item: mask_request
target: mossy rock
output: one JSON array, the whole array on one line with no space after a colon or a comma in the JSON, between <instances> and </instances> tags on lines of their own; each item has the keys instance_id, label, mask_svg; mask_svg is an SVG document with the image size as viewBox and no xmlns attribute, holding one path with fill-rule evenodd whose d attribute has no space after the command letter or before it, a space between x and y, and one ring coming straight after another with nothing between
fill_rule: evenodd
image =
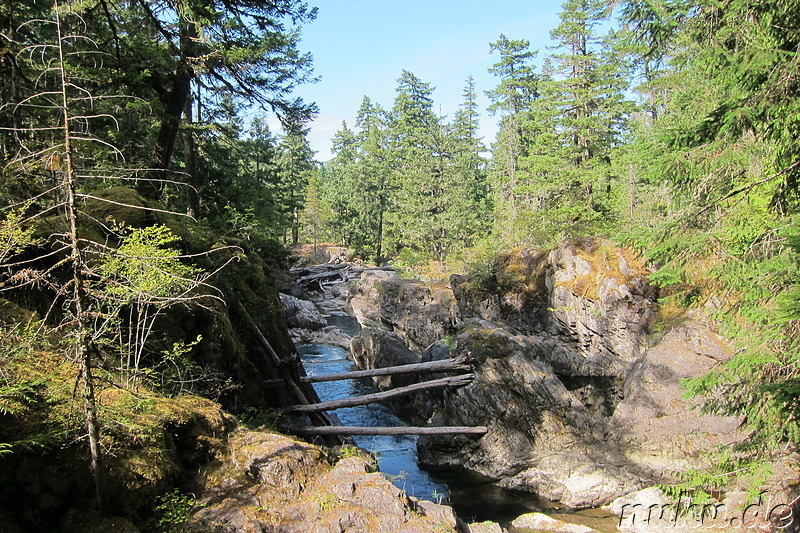
<instances>
[{"instance_id":1,"label":"mossy rock","mask_svg":"<svg viewBox=\"0 0 800 533\"><path fill-rule=\"evenodd\" d=\"M0 297L0 326L8 327L20 324L26 324L35 318L35 313L20 306L15 303Z\"/></svg>"},{"instance_id":2,"label":"mossy rock","mask_svg":"<svg viewBox=\"0 0 800 533\"><path fill-rule=\"evenodd\" d=\"M140 228L157 223L163 223L162 217L152 210L153 206L137 193L135 189L122 186L118 186L103 190L92 195L96 198L87 198L81 210L93 218L107 224L114 224Z\"/></svg>"}]
</instances>

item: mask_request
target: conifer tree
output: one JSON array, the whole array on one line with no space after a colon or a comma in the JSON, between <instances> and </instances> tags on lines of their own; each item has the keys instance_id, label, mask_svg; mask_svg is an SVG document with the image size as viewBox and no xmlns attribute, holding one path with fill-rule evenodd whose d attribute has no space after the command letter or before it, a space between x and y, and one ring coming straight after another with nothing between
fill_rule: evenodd
<instances>
[{"instance_id":1,"label":"conifer tree","mask_svg":"<svg viewBox=\"0 0 800 533\"><path fill-rule=\"evenodd\" d=\"M484 154L487 150L479 134L479 121L477 97L474 80L471 75L467 80L462 95L464 99L455 114L448 131L454 145L453 170L454 180L451 186L453 190L451 203L447 208L451 212L452 228L450 232L455 247L469 246L477 238L485 237L490 229L490 220L491 208L487 178L487 161Z\"/></svg>"},{"instance_id":2,"label":"conifer tree","mask_svg":"<svg viewBox=\"0 0 800 533\"><path fill-rule=\"evenodd\" d=\"M298 51L299 25L315 18L316 10L297 0L282 0L267 3L244 0L222 0L215 5L193 0L179 3L163 0L141 0L118 10L104 9L108 14L109 44L115 51L116 62L123 72L141 71L146 75L134 82L141 91L148 87L158 99L161 120L150 156L151 177L166 179L171 169L182 118L193 87L201 87L208 104L215 105L223 96L278 114L287 125L307 120L316 112L315 107L289 95L298 84L313 81L310 70L311 56ZM157 199L163 191L152 180L141 187L142 192Z\"/></svg>"},{"instance_id":3,"label":"conifer tree","mask_svg":"<svg viewBox=\"0 0 800 533\"><path fill-rule=\"evenodd\" d=\"M500 127L492 153L492 167L490 175L490 182L494 197L495 219L496 232L503 234L507 237L517 229L520 208L519 203L519 188L524 186L527 177L519 173L520 160L526 151L526 138L524 126L529 108L538 95L539 85L539 77L535 72L532 62L537 53L529 50L530 43L525 40L511 40L502 34L498 40L490 45L490 51L499 53L501 59L488 70L500 79L497 89L486 92L492 102L489 108L490 113L501 115Z\"/></svg>"},{"instance_id":4,"label":"conifer tree","mask_svg":"<svg viewBox=\"0 0 800 533\"><path fill-rule=\"evenodd\" d=\"M306 191L301 219L303 233L311 239L313 246L313 252L317 253L317 244L327 235L327 226L330 219L330 213L322 198L319 177L322 171L321 168L317 168L310 175Z\"/></svg>"},{"instance_id":5,"label":"conifer tree","mask_svg":"<svg viewBox=\"0 0 800 533\"><path fill-rule=\"evenodd\" d=\"M563 6L560 25L550 33L556 44L546 61L539 99L532 106L528 132L531 149L526 157L525 165L532 177L537 179L539 185L529 188L533 214L540 220L546 220L553 230L553 237L560 238L598 230L602 221L612 215L610 201L614 178L610 164L613 149L620 144L622 136L626 131L628 116L633 109L623 96L626 85L623 65L611 45L614 36L604 38L598 34L597 27L607 16L605 2L597 0L569 0Z\"/></svg>"},{"instance_id":6,"label":"conifer tree","mask_svg":"<svg viewBox=\"0 0 800 533\"><path fill-rule=\"evenodd\" d=\"M797 259L786 245L796 245L794 217L797 211L800 152L793 132L798 130L799 119L797 65L800 27L794 14L800 6L797 1L665 2L653 2L660 13L669 13L664 24L651 18L636 2L627 2L643 50L659 47L660 26L677 29L668 76L669 100L654 126L658 159L647 170L654 179L668 183L675 211L674 220L651 236L649 255L663 265L651 278L672 292L672 300L687 306L702 305L714 297L720 326L734 341L738 352L731 361L686 384L691 392L705 395L707 412L742 416L751 432L746 446L757 463L790 443L800 443L800 430L796 422L800 369L798 362L796 292L787 298L796 282ZM732 461L723 465L725 474L748 471L747 466ZM694 262L704 262L704 272L699 276L689 270Z\"/></svg>"},{"instance_id":7,"label":"conifer tree","mask_svg":"<svg viewBox=\"0 0 800 533\"><path fill-rule=\"evenodd\" d=\"M356 227L356 222L358 211L353 200L356 183L355 177L357 156L357 139L355 134L343 120L341 127L332 138L332 151L334 158L323 167L320 186L322 196L331 209L331 230L333 234L339 236L341 243L347 246L354 247L358 239Z\"/></svg>"},{"instance_id":8,"label":"conifer tree","mask_svg":"<svg viewBox=\"0 0 800 533\"><path fill-rule=\"evenodd\" d=\"M393 158L391 165L397 185L396 206L392 219L392 237L399 249L405 246L420 247L433 244L426 226L441 209L441 200L435 196L440 187L439 178L433 171L433 131L439 126L433 110L433 87L423 82L412 73L404 70L398 80L394 104L390 114L389 132Z\"/></svg>"},{"instance_id":9,"label":"conifer tree","mask_svg":"<svg viewBox=\"0 0 800 533\"><path fill-rule=\"evenodd\" d=\"M390 169L388 118L386 112L378 105L372 103L370 99L365 97L357 114L356 125L360 130L358 137L358 164L356 189L361 197L362 213L362 226L365 237L365 244L374 255L374 260L378 263L382 263L384 251L384 242L390 210L393 205L393 195L396 188L394 178Z\"/></svg>"},{"instance_id":10,"label":"conifer tree","mask_svg":"<svg viewBox=\"0 0 800 533\"><path fill-rule=\"evenodd\" d=\"M333 230L344 236L344 243L364 257L380 262L384 251L384 239L388 222L387 215L392 205L394 188L389 156L387 114L379 105L373 103L368 97L364 97L357 114L356 124L359 130L355 133L344 123L333 139L334 158L327 167L323 187L324 195L333 210Z\"/></svg>"},{"instance_id":11,"label":"conifer tree","mask_svg":"<svg viewBox=\"0 0 800 533\"><path fill-rule=\"evenodd\" d=\"M314 153L309 144L307 137L307 129L298 124L292 124L279 141L278 176L279 184L277 188L278 209L282 215L282 226L289 234L284 234L284 243L288 242L295 247L299 242L300 220L306 188L310 175L314 168Z\"/></svg>"}]
</instances>

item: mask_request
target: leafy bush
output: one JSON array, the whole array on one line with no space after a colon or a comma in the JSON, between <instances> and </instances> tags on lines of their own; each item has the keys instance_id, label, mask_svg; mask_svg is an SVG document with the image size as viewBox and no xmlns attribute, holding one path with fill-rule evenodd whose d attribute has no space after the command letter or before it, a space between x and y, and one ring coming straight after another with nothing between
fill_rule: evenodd
<instances>
[{"instance_id":1,"label":"leafy bush","mask_svg":"<svg viewBox=\"0 0 800 533\"><path fill-rule=\"evenodd\" d=\"M187 521L196 505L196 501L193 495L189 495L182 493L178 488L162 495L158 499L155 507L156 517L156 531L159 533L179 533L183 531L184 525Z\"/></svg>"}]
</instances>

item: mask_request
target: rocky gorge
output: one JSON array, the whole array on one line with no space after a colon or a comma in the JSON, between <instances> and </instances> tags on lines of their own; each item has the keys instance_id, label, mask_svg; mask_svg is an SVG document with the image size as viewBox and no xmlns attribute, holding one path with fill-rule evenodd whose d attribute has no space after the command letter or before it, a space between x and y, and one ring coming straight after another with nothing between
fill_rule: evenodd
<instances>
[{"instance_id":1,"label":"rocky gorge","mask_svg":"<svg viewBox=\"0 0 800 533\"><path fill-rule=\"evenodd\" d=\"M680 380L700 375L731 358L731 348L701 311L689 312L668 324L657 300L657 290L647 282L648 268L631 253L599 238L567 242L550 251L520 250L500 257L493 269L482 276L453 275L448 282L425 283L401 278L391 271L366 271L349 287L347 309L364 327L351 343L352 356L362 369L465 356L477 375L470 385L443 392L429 392L393 402L394 411L414 425L489 426L489 433L479 440L465 437L422 437L418 443L419 461L427 467L465 469L485 476L504 487L526 491L546 501L576 509L601 506L646 487L678 482L685 473L710 465L719 446L733 446L747 437L739 419L700 414L700 400L685 398ZM777 463L762 489L791 502L798 490L796 457ZM746 499L746 486L730 486L725 494L729 506ZM379 384L383 389L408 383L410 378L384 378Z\"/></svg>"},{"instance_id":2,"label":"rocky gorge","mask_svg":"<svg viewBox=\"0 0 800 533\"><path fill-rule=\"evenodd\" d=\"M699 310L673 320L657 302L658 292L647 282L648 269L629 252L599 239L566 242L552 251L520 250L502 256L483 272L432 282L404 279L395 269L336 265L349 274L310 291L288 277L273 276L254 253L241 254L228 291L238 302L211 320L172 319L184 328L202 328L203 340L192 354L242 383L213 401L189 394L166 398L139 389L135 396L109 386L100 397L109 413L125 413L124 422L108 440L115 452L108 465L117 517L79 511L91 507L85 466L79 446L43 452L21 450L0 460L4 480L0 510L0 531L163 531L154 518L185 531L267 532L320 531L377 533L395 531L502 532L501 524L471 521L450 507L410 496L376 469L375 459L351 446L318 446L289 435L290 423L275 423L282 409L294 402L284 387L266 385L281 374L260 349L254 331L262 331L284 361L297 364L296 344L313 342L345 347L361 369L464 357L475 374L471 384L451 389L423 392L390 401L394 411L412 425L487 426L485 436L421 437L417 442L418 461L430 470L467 471L499 486L521 492L538 506L563 511L527 512L503 524L513 533L535 531L659 531L689 531L705 525L721 530L791 531L798 476L796 457L773 463L772 474L761 484L762 496L754 503L745 485L731 486L717 496L725 513L699 524L671 512L677 504L659 486L679 481L682 474L711 463L717 446L731 446L747 438L739 419L700 415L699 400L685 399L680 379L698 375L730 358L731 348ZM57 397L59 382L74 382L73 370L54 353L39 352L36 365L59 378L40 385L50 413L71 412L69 391ZM566 511L603 506L615 525L574 524ZM363 327L352 339L336 325L336 317L354 316ZM387 390L417 380L407 375L378 378L376 385ZM25 420L5 414L0 428L8 432Z\"/></svg>"}]
</instances>

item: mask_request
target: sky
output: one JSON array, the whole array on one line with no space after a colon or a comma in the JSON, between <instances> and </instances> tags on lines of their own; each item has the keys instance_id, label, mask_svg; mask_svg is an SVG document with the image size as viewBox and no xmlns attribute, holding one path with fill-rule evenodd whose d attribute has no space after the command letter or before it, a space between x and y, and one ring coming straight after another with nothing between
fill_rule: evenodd
<instances>
[{"instance_id":1,"label":"sky","mask_svg":"<svg viewBox=\"0 0 800 533\"><path fill-rule=\"evenodd\" d=\"M294 92L306 101L317 102L319 116L310 126L309 141L319 161L330 160L331 139L344 121L353 129L356 114L365 95L386 109L392 108L398 79L404 69L435 88L433 95L435 111L451 119L462 100L467 78L473 75L482 111L481 133L487 146L493 141L497 128L498 117L489 116L485 110L489 103L484 93L497 85L498 80L487 71L499 58L498 53L490 54L490 44L504 34L510 39L530 40L532 50L539 50L539 61L548 53L550 31L558 25L561 0L402 0L310 0L309 4L319 7L317 19L303 26L300 49L313 55L315 74L322 79L316 84L302 86Z\"/></svg>"}]
</instances>

